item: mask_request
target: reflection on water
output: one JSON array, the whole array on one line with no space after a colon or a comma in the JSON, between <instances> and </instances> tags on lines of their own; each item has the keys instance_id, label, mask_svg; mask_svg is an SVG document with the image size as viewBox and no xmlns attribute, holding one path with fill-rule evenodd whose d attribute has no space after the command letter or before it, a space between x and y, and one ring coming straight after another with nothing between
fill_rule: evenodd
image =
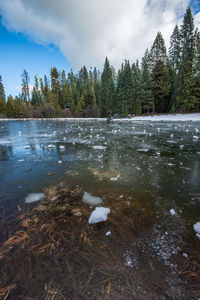
<instances>
[{"instance_id":1,"label":"reflection on water","mask_svg":"<svg viewBox=\"0 0 200 300\"><path fill-rule=\"evenodd\" d=\"M162 209L168 210L172 208L182 213L184 217L195 220L200 214L200 122L194 122L115 122L108 124L102 121L85 121L81 122L51 121L20 121L8 122L0 122L0 201L4 205L13 202L23 201L27 194L41 192L46 186L63 181L80 184L88 191L94 194L125 194L144 202L151 202Z\"/></svg>"}]
</instances>

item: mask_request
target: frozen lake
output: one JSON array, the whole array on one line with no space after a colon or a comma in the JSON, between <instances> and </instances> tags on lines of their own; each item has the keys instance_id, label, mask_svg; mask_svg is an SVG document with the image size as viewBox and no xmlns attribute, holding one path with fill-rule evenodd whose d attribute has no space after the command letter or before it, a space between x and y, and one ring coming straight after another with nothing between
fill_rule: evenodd
<instances>
[{"instance_id":1,"label":"frozen lake","mask_svg":"<svg viewBox=\"0 0 200 300\"><path fill-rule=\"evenodd\" d=\"M116 121L108 124L104 121L44 121L0 121L0 206L2 211L5 206L15 206L22 203L28 193L41 193L47 186L61 182L66 180L70 184L80 184L88 192L94 195L103 195L122 194L141 201L144 205L151 205L168 212L172 209L189 222L197 222L200 215L200 122L140 121Z\"/></svg>"}]
</instances>

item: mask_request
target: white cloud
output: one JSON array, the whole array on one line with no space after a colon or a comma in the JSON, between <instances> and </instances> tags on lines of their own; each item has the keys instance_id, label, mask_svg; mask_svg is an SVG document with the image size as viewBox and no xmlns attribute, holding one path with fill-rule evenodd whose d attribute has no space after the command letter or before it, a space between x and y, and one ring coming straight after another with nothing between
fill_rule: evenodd
<instances>
[{"instance_id":1,"label":"white cloud","mask_svg":"<svg viewBox=\"0 0 200 300\"><path fill-rule=\"evenodd\" d=\"M112 64L118 67L124 59L129 59L132 61L142 57L146 48L150 48L158 30L161 31L168 45L170 36L176 23L180 23L190 1L188 0L100 0L56 0L0 0L0 13L2 14L4 24L10 29L25 33L38 43L46 44L53 43L59 47L62 52L68 59L74 68L78 68L84 64L88 66L98 66L102 67L105 57L108 56ZM195 21L200 22L198 15Z\"/></svg>"}]
</instances>

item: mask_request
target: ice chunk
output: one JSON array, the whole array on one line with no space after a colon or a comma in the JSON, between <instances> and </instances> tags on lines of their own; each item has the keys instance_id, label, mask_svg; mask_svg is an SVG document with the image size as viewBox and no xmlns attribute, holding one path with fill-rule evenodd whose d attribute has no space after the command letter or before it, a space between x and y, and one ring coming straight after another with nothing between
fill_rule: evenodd
<instances>
[{"instance_id":1,"label":"ice chunk","mask_svg":"<svg viewBox=\"0 0 200 300\"><path fill-rule=\"evenodd\" d=\"M183 253L183 256L186 258L188 258L188 254L187 253Z\"/></svg>"},{"instance_id":2,"label":"ice chunk","mask_svg":"<svg viewBox=\"0 0 200 300\"><path fill-rule=\"evenodd\" d=\"M31 147L29 145L24 145L26 146L23 148L28 149Z\"/></svg>"},{"instance_id":3,"label":"ice chunk","mask_svg":"<svg viewBox=\"0 0 200 300\"><path fill-rule=\"evenodd\" d=\"M50 143L47 147L47 148L52 149L56 148L55 147L55 145L51 144Z\"/></svg>"},{"instance_id":4,"label":"ice chunk","mask_svg":"<svg viewBox=\"0 0 200 300\"><path fill-rule=\"evenodd\" d=\"M102 203L102 199L98 197L93 196L90 194L86 192L84 192L83 196L83 200L82 198L83 202L84 202L90 205L94 206L99 204Z\"/></svg>"},{"instance_id":5,"label":"ice chunk","mask_svg":"<svg viewBox=\"0 0 200 300\"><path fill-rule=\"evenodd\" d=\"M44 196L44 193L31 193L27 195L25 199L26 204L27 203L30 203L38 201L44 198L45 194Z\"/></svg>"},{"instance_id":6,"label":"ice chunk","mask_svg":"<svg viewBox=\"0 0 200 300\"><path fill-rule=\"evenodd\" d=\"M193 227L196 233L200 234L200 222L197 222L197 223L193 225Z\"/></svg>"},{"instance_id":7,"label":"ice chunk","mask_svg":"<svg viewBox=\"0 0 200 300\"><path fill-rule=\"evenodd\" d=\"M64 145L60 145L59 147L62 151L63 149L64 151L65 147Z\"/></svg>"},{"instance_id":8,"label":"ice chunk","mask_svg":"<svg viewBox=\"0 0 200 300\"><path fill-rule=\"evenodd\" d=\"M107 147L99 145L95 145L97 146L92 146L93 149L98 150L105 150Z\"/></svg>"},{"instance_id":9,"label":"ice chunk","mask_svg":"<svg viewBox=\"0 0 200 300\"><path fill-rule=\"evenodd\" d=\"M172 216L176 214L174 210L175 209L170 209L170 213Z\"/></svg>"},{"instance_id":10,"label":"ice chunk","mask_svg":"<svg viewBox=\"0 0 200 300\"><path fill-rule=\"evenodd\" d=\"M60 160L59 159L58 164L61 164L63 162Z\"/></svg>"},{"instance_id":11,"label":"ice chunk","mask_svg":"<svg viewBox=\"0 0 200 300\"><path fill-rule=\"evenodd\" d=\"M110 236L111 235L111 231L107 231L106 234L106 236Z\"/></svg>"},{"instance_id":12,"label":"ice chunk","mask_svg":"<svg viewBox=\"0 0 200 300\"><path fill-rule=\"evenodd\" d=\"M120 177L119 173L116 177L111 177L110 180L113 181L117 181Z\"/></svg>"},{"instance_id":13,"label":"ice chunk","mask_svg":"<svg viewBox=\"0 0 200 300\"><path fill-rule=\"evenodd\" d=\"M200 234L198 233L196 234L197 238L199 238L200 240Z\"/></svg>"},{"instance_id":14,"label":"ice chunk","mask_svg":"<svg viewBox=\"0 0 200 300\"><path fill-rule=\"evenodd\" d=\"M194 141L195 140L198 140L198 136L193 136Z\"/></svg>"},{"instance_id":15,"label":"ice chunk","mask_svg":"<svg viewBox=\"0 0 200 300\"><path fill-rule=\"evenodd\" d=\"M92 213L89 219L88 223L91 224L98 223L104 221L108 220L107 219L107 215L110 213L110 209L108 208L100 207L96 207L94 211Z\"/></svg>"}]
</instances>

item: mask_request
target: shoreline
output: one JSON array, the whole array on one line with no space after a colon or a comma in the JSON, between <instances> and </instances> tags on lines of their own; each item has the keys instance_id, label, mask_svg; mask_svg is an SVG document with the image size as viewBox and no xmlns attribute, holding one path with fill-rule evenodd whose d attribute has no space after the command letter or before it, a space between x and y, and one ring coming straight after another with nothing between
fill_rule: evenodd
<instances>
[{"instance_id":1,"label":"shoreline","mask_svg":"<svg viewBox=\"0 0 200 300\"><path fill-rule=\"evenodd\" d=\"M151 115L147 116L145 115L123 118L111 118L110 120L111 122L124 121L176 121L200 121L200 113L178 113L176 114L163 114ZM107 118L0 118L0 121L39 121L69 121L73 122L80 121L100 121L104 122L108 120Z\"/></svg>"}]
</instances>

